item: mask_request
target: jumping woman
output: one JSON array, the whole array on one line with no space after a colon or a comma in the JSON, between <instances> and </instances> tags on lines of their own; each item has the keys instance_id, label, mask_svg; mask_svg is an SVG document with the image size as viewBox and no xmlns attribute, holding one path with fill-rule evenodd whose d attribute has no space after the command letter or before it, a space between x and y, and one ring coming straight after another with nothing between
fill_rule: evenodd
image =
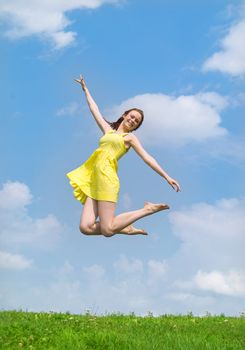
<instances>
[{"instance_id":1,"label":"jumping woman","mask_svg":"<svg viewBox=\"0 0 245 350\"><path fill-rule=\"evenodd\" d=\"M86 85L82 76L74 81L80 84L85 94L88 105L95 120L104 135L100 139L99 146L85 162L81 166L66 174L70 181L71 186L75 189L73 193L76 199L80 201L84 206L80 221L80 232L87 235L103 235L106 237L110 237L116 234L123 234L132 235L139 234L148 235L143 229L136 228L131 224L141 218L169 208L167 204L162 203L156 204L149 202L144 202L144 207L137 210L124 213L114 216L117 201L120 187L119 179L117 174L118 166L118 161L132 147L136 152L144 161L148 165L167 181L177 193L180 189L179 184L165 172L151 155L147 153L136 136L133 131L139 128L143 121L144 117L143 111L137 108L133 108L126 111L123 114L116 122L108 122L101 114ZM99 221L95 220L99 217Z\"/></svg>"}]
</instances>

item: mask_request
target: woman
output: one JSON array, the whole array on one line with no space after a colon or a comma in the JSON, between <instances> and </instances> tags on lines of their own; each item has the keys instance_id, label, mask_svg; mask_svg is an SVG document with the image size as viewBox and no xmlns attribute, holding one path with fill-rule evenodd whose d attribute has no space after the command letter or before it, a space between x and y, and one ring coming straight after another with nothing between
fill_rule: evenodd
<instances>
[{"instance_id":1,"label":"woman","mask_svg":"<svg viewBox=\"0 0 245 350\"><path fill-rule=\"evenodd\" d=\"M180 188L179 184L166 173L159 165L154 158L145 151L138 139L132 132L142 124L144 117L143 111L137 108L133 108L127 111L115 122L110 123L103 118L96 104L90 94L82 76L74 81L80 84L85 94L89 108L99 127L105 135L100 138L100 147L96 149L86 162L76 169L67 174L71 185L74 189L74 195L84 206L80 222L80 230L83 234L90 235L103 235L108 238L116 234L126 234L130 235L141 234L148 234L142 229L138 229L132 226L134 222L141 218L162 210L169 209L168 205L163 203L157 204L149 202L145 202L143 208L114 216L120 185L117 173L117 161L132 147L136 152L144 161L148 165L160 175L178 192ZM100 221L96 222L98 216Z\"/></svg>"}]
</instances>

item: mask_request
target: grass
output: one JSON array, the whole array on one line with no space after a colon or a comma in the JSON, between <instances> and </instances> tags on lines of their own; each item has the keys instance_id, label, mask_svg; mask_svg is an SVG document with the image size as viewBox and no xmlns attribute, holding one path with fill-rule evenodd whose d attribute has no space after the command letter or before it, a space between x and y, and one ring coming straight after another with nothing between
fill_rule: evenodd
<instances>
[{"instance_id":1,"label":"grass","mask_svg":"<svg viewBox=\"0 0 245 350\"><path fill-rule=\"evenodd\" d=\"M218 350L245 349L245 316L237 317L214 316L208 315L204 317L195 317L191 314L184 316L165 315L157 317L149 315L145 317L115 314L103 316L96 316L88 313L84 315L72 315L68 313L37 313L18 311L0 311L0 349L38 349L42 350L46 349L93 350L154 350L175 349L188 350L201 349Z\"/></svg>"}]
</instances>

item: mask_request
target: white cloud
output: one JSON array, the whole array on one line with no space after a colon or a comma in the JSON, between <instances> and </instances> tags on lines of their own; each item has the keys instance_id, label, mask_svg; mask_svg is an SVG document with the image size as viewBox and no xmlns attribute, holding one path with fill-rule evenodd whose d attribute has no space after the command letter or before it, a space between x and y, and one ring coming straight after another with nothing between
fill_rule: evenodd
<instances>
[{"instance_id":1,"label":"white cloud","mask_svg":"<svg viewBox=\"0 0 245 350\"><path fill-rule=\"evenodd\" d=\"M93 281L95 279L97 280L105 276L105 272L104 268L100 265L96 264L90 266L89 267L85 267L83 268L83 272L85 272L90 278L91 276Z\"/></svg>"},{"instance_id":2,"label":"white cloud","mask_svg":"<svg viewBox=\"0 0 245 350\"><path fill-rule=\"evenodd\" d=\"M30 268L32 265L32 261L28 259L27 260L24 256L17 254L12 254L7 252L1 251L0 252L0 269L14 269L18 270Z\"/></svg>"},{"instance_id":3,"label":"white cloud","mask_svg":"<svg viewBox=\"0 0 245 350\"><path fill-rule=\"evenodd\" d=\"M244 19L230 27L228 32L226 36L222 39L220 44L221 50L215 53L203 63L203 71L217 70L223 73L227 73L233 76L237 76L245 74L245 47L244 43L245 33L245 21Z\"/></svg>"},{"instance_id":4,"label":"white cloud","mask_svg":"<svg viewBox=\"0 0 245 350\"><path fill-rule=\"evenodd\" d=\"M245 271L241 269L236 270L228 270L224 271L212 270L211 272L207 272L200 270L189 280L179 280L175 281L174 285L179 288L185 290L191 290L195 291L198 290L202 291L215 293L220 295L224 295L234 297L245 297Z\"/></svg>"},{"instance_id":5,"label":"white cloud","mask_svg":"<svg viewBox=\"0 0 245 350\"><path fill-rule=\"evenodd\" d=\"M204 314L208 311L217 314L221 312L232 315L237 314L242 311L244 307L242 299L245 290L244 253L245 234L244 229L245 225L245 202L243 198L220 199L213 204L203 203L198 203L184 209L169 213L171 231L181 240L178 250L172 255L164 259L145 259L120 255L116 260L110 261L108 266L96 263L89 266L79 266L75 269L67 260L62 267L53 272L53 278L49 278L45 284L28 287L23 285L23 292L18 291L18 296L11 285L2 292L2 304L9 308L18 308L23 305L30 310L38 311L42 310L69 311L78 313L83 312L87 309L97 313L116 312L128 313L132 311L138 314L145 315L149 310L157 315L165 313L186 313L191 311L195 314Z\"/></svg>"},{"instance_id":6,"label":"white cloud","mask_svg":"<svg viewBox=\"0 0 245 350\"><path fill-rule=\"evenodd\" d=\"M74 268L70 262L69 261L65 261L64 265L59 269L57 273L61 276L63 277L67 275L68 275L68 276L74 272Z\"/></svg>"},{"instance_id":7,"label":"white cloud","mask_svg":"<svg viewBox=\"0 0 245 350\"><path fill-rule=\"evenodd\" d=\"M167 265L166 261L149 260L147 264L148 266L148 276L150 283L157 281L158 281L163 278L166 274L168 266Z\"/></svg>"},{"instance_id":8,"label":"white cloud","mask_svg":"<svg viewBox=\"0 0 245 350\"><path fill-rule=\"evenodd\" d=\"M31 204L32 197L33 197L27 185L19 182L11 182L9 181L2 186L4 187L0 191L0 220L1 224L0 229L0 240L1 246L12 247L18 248L21 245L30 245L43 248L49 248L56 243L64 229L63 225L58 220L52 213L43 218L33 218L28 214L28 210L26 207Z\"/></svg>"},{"instance_id":9,"label":"white cloud","mask_svg":"<svg viewBox=\"0 0 245 350\"><path fill-rule=\"evenodd\" d=\"M3 185L3 189L1 190L0 191L0 209L5 209L12 210L24 208L31 203L32 199L32 195L28 187L24 183L16 182L12 182L8 181Z\"/></svg>"},{"instance_id":10,"label":"white cloud","mask_svg":"<svg viewBox=\"0 0 245 350\"><path fill-rule=\"evenodd\" d=\"M218 200L215 204L199 203L195 204L188 208L170 213L169 217L172 228L174 234L182 240L182 245L178 255L178 263L187 265L190 272L194 272L192 266L196 269L212 270L214 269L221 270L226 270L232 267L240 269L244 266L245 260L243 250L245 243L245 200L236 198Z\"/></svg>"},{"instance_id":11,"label":"white cloud","mask_svg":"<svg viewBox=\"0 0 245 350\"><path fill-rule=\"evenodd\" d=\"M22 286L23 290L16 293L13 288L7 287L0 296L3 305L7 305L9 309L18 308L23 304L29 311L67 311L79 313L89 310L94 313L103 314L110 312L117 312L128 313L133 311L140 315L145 315L150 311L157 315L165 313L186 313L191 311L195 314L203 314L207 311L215 313L226 312L233 314L242 310L238 308L234 309L234 305L238 305L233 297L241 296L244 290L244 277L237 275L234 269L231 274L218 273L218 280L213 278L213 272L208 274L199 270L189 282L188 288L193 291L181 291L184 287L180 285L173 285L173 274L186 275L186 268L184 264L174 267L174 261L168 261L173 266L168 266L166 261L154 260L150 259L144 263L141 259L137 259L120 256L112 265L114 271L99 264L95 264L85 267L78 271L70 263L66 261L64 265L56 271L53 271L53 278L49 278L46 284L36 284L29 287ZM229 306L229 300L221 298L224 296L231 298L231 306Z\"/></svg>"},{"instance_id":12,"label":"white cloud","mask_svg":"<svg viewBox=\"0 0 245 350\"><path fill-rule=\"evenodd\" d=\"M26 293L18 291L18 295L14 290L2 292L2 304L8 305L8 308L17 308L21 305L25 305L28 310L39 311L44 310L82 312L89 309L93 312L101 313L110 312L123 312L128 313L132 311L142 314L147 314L148 310L154 311L156 314L162 311L157 308L157 300L155 296L157 290L148 283L149 273L150 272L160 277L164 274L162 261L152 260L144 264L142 260L131 258L122 255L112 264L114 275L111 275L109 269L99 264L94 264L84 267L78 271L74 271L74 267L70 263L66 261L63 266L55 271L52 280L49 279L46 285L43 284L31 286Z\"/></svg>"},{"instance_id":13,"label":"white cloud","mask_svg":"<svg viewBox=\"0 0 245 350\"><path fill-rule=\"evenodd\" d=\"M203 93L200 93L196 95L195 95L198 101L199 101L205 105L207 105L214 109L214 110L218 112L221 111L226 107L227 107L229 102L227 97L224 97L215 92L207 92Z\"/></svg>"},{"instance_id":14,"label":"white cloud","mask_svg":"<svg viewBox=\"0 0 245 350\"><path fill-rule=\"evenodd\" d=\"M189 308L187 312L192 312L200 306L202 307L204 304L207 309L202 308L202 309L201 313L199 310L198 315L200 316L205 315L208 309L209 311L211 307L212 309L216 303L217 300L212 296L204 296L198 295L191 293L175 292L173 292L166 295L166 296L170 301L171 302L172 300L179 305L184 304L189 305Z\"/></svg>"},{"instance_id":15,"label":"white cloud","mask_svg":"<svg viewBox=\"0 0 245 350\"><path fill-rule=\"evenodd\" d=\"M133 274L137 273L139 274L143 272L143 265L142 261L138 259L132 258L131 261L124 255L121 255L119 259L115 262L113 266L117 271L122 272L128 274Z\"/></svg>"},{"instance_id":16,"label":"white cloud","mask_svg":"<svg viewBox=\"0 0 245 350\"><path fill-rule=\"evenodd\" d=\"M42 1L34 0L10 0L2 0L0 4L0 16L8 24L9 29L5 31L5 36L11 39L17 39L34 35L37 35L45 39L51 40L55 49L61 49L71 44L75 41L76 33L71 31L66 31L67 27L71 25L71 21L67 18L67 12L76 10L87 9L94 9L104 4L115 4L119 3L119 0L72 0L68 1L62 0L54 0L50 1L46 0Z\"/></svg>"},{"instance_id":17,"label":"white cloud","mask_svg":"<svg viewBox=\"0 0 245 350\"><path fill-rule=\"evenodd\" d=\"M150 259L147 263L147 274L146 272L145 282L147 286L153 292L158 294L163 287L164 283L167 281L168 273L167 275L168 269L168 265L166 261L164 260L162 261Z\"/></svg>"},{"instance_id":18,"label":"white cloud","mask_svg":"<svg viewBox=\"0 0 245 350\"><path fill-rule=\"evenodd\" d=\"M119 105L114 107L107 111L110 120L114 120L126 110L135 107L141 108L145 113L145 117L143 127L138 129L137 133L144 138L144 141L150 144L171 145L181 146L190 142L200 142L221 137L228 134L227 130L221 126L221 119L220 112L228 106L228 99L214 92L207 92L194 95L184 95L176 97L163 94L145 94L136 96L124 101Z\"/></svg>"},{"instance_id":19,"label":"white cloud","mask_svg":"<svg viewBox=\"0 0 245 350\"><path fill-rule=\"evenodd\" d=\"M187 241L193 240L193 238L199 240L208 235L208 240L211 236L213 241L214 237L220 238L224 241L226 239L235 239L243 238L245 223L245 204L244 199L233 198L227 199L225 198L220 200L216 201L214 205L205 203L198 203L185 210L176 211L169 214L170 220L173 226L174 233L178 236Z\"/></svg>"},{"instance_id":20,"label":"white cloud","mask_svg":"<svg viewBox=\"0 0 245 350\"><path fill-rule=\"evenodd\" d=\"M181 246L175 257L168 262L171 266L171 270L173 278L173 287L179 289L181 294L182 290L203 296L215 298L211 309L222 312L228 309L232 312L241 304L233 298L245 297L245 273L244 269L245 263L244 251L245 241L245 202L244 198L231 198L218 200L214 204L202 203L195 204L188 208L174 212L169 214L170 222L172 226L173 233L181 239ZM178 269L181 265L182 274L178 273ZM231 300L224 299L230 296Z\"/></svg>"},{"instance_id":21,"label":"white cloud","mask_svg":"<svg viewBox=\"0 0 245 350\"><path fill-rule=\"evenodd\" d=\"M218 271L212 271L208 273L202 271L198 271L194 278L194 285L198 288L202 290L208 291L212 291L216 293L221 294L233 296L240 296L245 297L245 272L229 271L226 273Z\"/></svg>"}]
</instances>

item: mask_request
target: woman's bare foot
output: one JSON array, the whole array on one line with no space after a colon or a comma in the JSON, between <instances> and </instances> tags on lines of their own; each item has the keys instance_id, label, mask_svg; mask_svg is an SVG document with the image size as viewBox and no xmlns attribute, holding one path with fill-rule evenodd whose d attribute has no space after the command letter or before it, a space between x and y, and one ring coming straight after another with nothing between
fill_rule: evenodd
<instances>
[{"instance_id":1,"label":"woman's bare foot","mask_svg":"<svg viewBox=\"0 0 245 350\"><path fill-rule=\"evenodd\" d=\"M170 207L166 204L162 203L156 204L149 202L144 202L144 209L148 211L150 215L151 214L152 214L159 211L169 209Z\"/></svg>"},{"instance_id":2,"label":"woman's bare foot","mask_svg":"<svg viewBox=\"0 0 245 350\"><path fill-rule=\"evenodd\" d=\"M121 230L121 233L125 233L129 235L135 235L139 234L148 235L148 233L142 229L135 228L133 225L130 225Z\"/></svg>"}]
</instances>

